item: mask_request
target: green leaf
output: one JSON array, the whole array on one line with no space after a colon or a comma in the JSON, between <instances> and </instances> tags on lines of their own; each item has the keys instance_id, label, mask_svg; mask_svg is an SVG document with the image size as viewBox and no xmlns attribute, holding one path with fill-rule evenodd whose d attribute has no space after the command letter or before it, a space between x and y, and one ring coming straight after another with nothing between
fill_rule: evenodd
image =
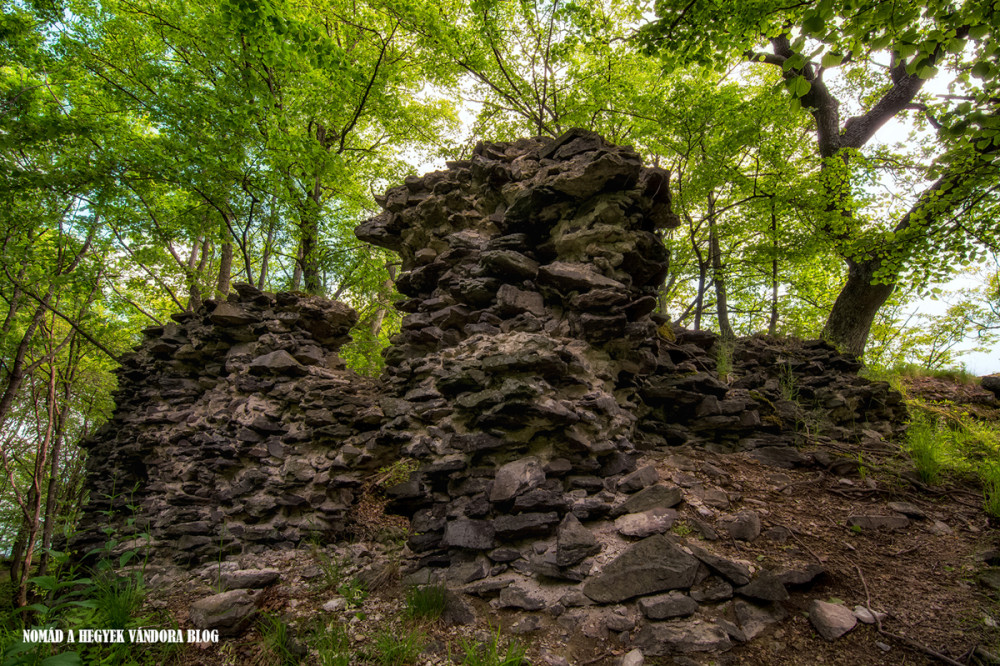
<instances>
[{"instance_id":1,"label":"green leaf","mask_svg":"<svg viewBox=\"0 0 1000 666\"><path fill-rule=\"evenodd\" d=\"M811 88L811 84L801 75L799 75L789 81L789 89L794 97L801 97L808 93Z\"/></svg>"},{"instance_id":2,"label":"green leaf","mask_svg":"<svg viewBox=\"0 0 1000 666\"><path fill-rule=\"evenodd\" d=\"M972 75L980 79L984 79L988 77L993 66L986 61L980 60L973 66L971 71Z\"/></svg>"},{"instance_id":3,"label":"green leaf","mask_svg":"<svg viewBox=\"0 0 1000 666\"><path fill-rule=\"evenodd\" d=\"M41 662L41 666L81 666L83 663L81 657L77 652L69 651L48 657Z\"/></svg>"},{"instance_id":4,"label":"green leaf","mask_svg":"<svg viewBox=\"0 0 1000 666\"><path fill-rule=\"evenodd\" d=\"M844 58L844 54L834 53L828 53L823 56L821 63L824 68L836 67L840 65Z\"/></svg>"},{"instance_id":5,"label":"green leaf","mask_svg":"<svg viewBox=\"0 0 1000 666\"><path fill-rule=\"evenodd\" d=\"M804 20L802 26L804 31L814 35L819 33L825 29L825 20L822 15L817 13L810 16Z\"/></svg>"},{"instance_id":6,"label":"green leaf","mask_svg":"<svg viewBox=\"0 0 1000 666\"><path fill-rule=\"evenodd\" d=\"M976 40L980 40L985 37L989 34L990 30L989 26L986 24L978 24L980 25L972 26L969 30L969 37Z\"/></svg>"}]
</instances>

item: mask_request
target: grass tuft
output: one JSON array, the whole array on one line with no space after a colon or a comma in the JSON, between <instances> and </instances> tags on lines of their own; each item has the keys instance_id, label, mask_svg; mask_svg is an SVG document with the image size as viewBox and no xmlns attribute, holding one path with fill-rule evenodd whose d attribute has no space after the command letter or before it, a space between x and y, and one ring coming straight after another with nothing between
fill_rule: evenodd
<instances>
[{"instance_id":1,"label":"grass tuft","mask_svg":"<svg viewBox=\"0 0 1000 666\"><path fill-rule=\"evenodd\" d=\"M527 664L526 655L526 649L516 641L512 641L504 650L501 646L500 632L498 628L489 641L479 643L462 640L461 647L464 653L463 666L521 666Z\"/></svg>"},{"instance_id":2,"label":"grass tuft","mask_svg":"<svg viewBox=\"0 0 1000 666\"><path fill-rule=\"evenodd\" d=\"M269 613L263 613L260 617L258 625L266 651L271 658L268 663L275 664L275 666L293 666L299 663L299 656L296 652L292 636L292 630L286 622L276 615Z\"/></svg>"},{"instance_id":3,"label":"grass tuft","mask_svg":"<svg viewBox=\"0 0 1000 666\"><path fill-rule=\"evenodd\" d=\"M326 626L319 624L313 632L311 638L312 647L317 651L319 666L351 666L352 658L350 647L350 641L345 624L334 622Z\"/></svg>"},{"instance_id":4,"label":"grass tuft","mask_svg":"<svg viewBox=\"0 0 1000 666\"><path fill-rule=\"evenodd\" d=\"M936 419L918 413L912 420L906 433L906 439L908 452L916 468L917 473L921 481L926 484L935 484L939 482L942 469L940 452L946 445L941 429Z\"/></svg>"},{"instance_id":5,"label":"grass tuft","mask_svg":"<svg viewBox=\"0 0 1000 666\"><path fill-rule=\"evenodd\" d=\"M426 635L417 629L405 630L397 630L391 627L385 627L375 635L371 658L381 666L406 666L414 663L422 652L427 641Z\"/></svg>"},{"instance_id":6,"label":"grass tuft","mask_svg":"<svg viewBox=\"0 0 1000 666\"><path fill-rule=\"evenodd\" d=\"M405 615L409 618L417 620L432 621L437 620L445 612L447 588L443 585L423 585L410 587L406 594L406 606Z\"/></svg>"},{"instance_id":7,"label":"grass tuft","mask_svg":"<svg viewBox=\"0 0 1000 666\"><path fill-rule=\"evenodd\" d=\"M993 519L1000 519L1000 463L993 463L985 465L981 468L981 476L983 485L984 501L984 509L988 516Z\"/></svg>"}]
</instances>

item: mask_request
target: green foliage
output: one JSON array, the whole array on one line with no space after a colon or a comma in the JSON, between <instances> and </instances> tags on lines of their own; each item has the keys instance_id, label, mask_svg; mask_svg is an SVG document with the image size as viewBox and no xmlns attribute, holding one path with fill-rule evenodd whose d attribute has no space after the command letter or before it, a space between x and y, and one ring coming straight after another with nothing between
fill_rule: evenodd
<instances>
[{"instance_id":1,"label":"green foliage","mask_svg":"<svg viewBox=\"0 0 1000 666\"><path fill-rule=\"evenodd\" d=\"M358 577L353 577L337 585L336 592L344 597L347 602L349 608L359 607L365 600L368 596L368 591L366 583Z\"/></svg>"},{"instance_id":2,"label":"green foliage","mask_svg":"<svg viewBox=\"0 0 1000 666\"><path fill-rule=\"evenodd\" d=\"M126 629L137 615L145 599L146 591L140 571L122 575L107 569L94 575L92 579L92 597L101 627L112 629Z\"/></svg>"},{"instance_id":3,"label":"green foliage","mask_svg":"<svg viewBox=\"0 0 1000 666\"><path fill-rule=\"evenodd\" d=\"M419 467L419 463L414 459L410 458L401 458L388 466L382 467L377 471L374 482L377 487L388 488L399 484L408 480L412 473L416 471Z\"/></svg>"},{"instance_id":4,"label":"green foliage","mask_svg":"<svg viewBox=\"0 0 1000 666\"><path fill-rule=\"evenodd\" d=\"M733 341L727 340L721 338L716 342L715 349L716 370L720 377L727 378L733 371L733 360L734 346Z\"/></svg>"},{"instance_id":5,"label":"green foliage","mask_svg":"<svg viewBox=\"0 0 1000 666\"><path fill-rule=\"evenodd\" d=\"M408 629L388 626L384 626L375 634L373 642L368 651L370 659L381 666L406 666L415 663L427 642L426 634L415 628Z\"/></svg>"},{"instance_id":6,"label":"green foliage","mask_svg":"<svg viewBox=\"0 0 1000 666\"><path fill-rule=\"evenodd\" d=\"M504 647L501 637L499 628L488 641L479 643L461 639L461 647L464 653L462 664L466 666L521 666L526 663L526 648L522 647L517 641L513 641Z\"/></svg>"},{"instance_id":7,"label":"green foliage","mask_svg":"<svg viewBox=\"0 0 1000 666\"><path fill-rule=\"evenodd\" d=\"M283 619L274 614L265 612L259 618L258 625L265 648L274 660L276 666L293 666L301 662L293 644L291 628Z\"/></svg>"},{"instance_id":8,"label":"green foliage","mask_svg":"<svg viewBox=\"0 0 1000 666\"><path fill-rule=\"evenodd\" d=\"M443 585L437 584L435 585L422 585L408 587L406 594L406 601L405 616L414 620L434 621L441 617L446 607L447 601L447 588Z\"/></svg>"},{"instance_id":9,"label":"green foliage","mask_svg":"<svg viewBox=\"0 0 1000 666\"><path fill-rule=\"evenodd\" d=\"M938 483L946 472L967 477L978 478L983 484L985 505L988 512L995 508L997 469L996 462L1000 457L1000 425L985 421L981 421L965 413L958 413L948 405L928 404L910 401L909 405L912 416L907 432L907 447L922 481L926 483Z\"/></svg>"},{"instance_id":10,"label":"green foliage","mask_svg":"<svg viewBox=\"0 0 1000 666\"><path fill-rule=\"evenodd\" d=\"M939 481L942 468L941 455L947 441L936 421L923 416L918 416L912 420L907 430L906 437L908 452L915 466L921 481L928 484L934 484Z\"/></svg>"},{"instance_id":11,"label":"green foliage","mask_svg":"<svg viewBox=\"0 0 1000 666\"><path fill-rule=\"evenodd\" d=\"M779 386L782 398L787 401L796 401L798 394L797 380L791 361L786 361L779 364L780 371L779 380Z\"/></svg>"},{"instance_id":12,"label":"green foliage","mask_svg":"<svg viewBox=\"0 0 1000 666\"><path fill-rule=\"evenodd\" d=\"M313 556L322 574L322 581L320 589L325 590L335 589L343 583L345 576L344 572L345 566L343 562L338 558L329 556L318 544L311 544L310 549Z\"/></svg>"},{"instance_id":13,"label":"green foliage","mask_svg":"<svg viewBox=\"0 0 1000 666\"><path fill-rule=\"evenodd\" d=\"M1000 464L994 461L984 464L981 468L981 478L983 486L984 500L984 511L993 519L1000 519Z\"/></svg>"},{"instance_id":14,"label":"green foliage","mask_svg":"<svg viewBox=\"0 0 1000 666\"><path fill-rule=\"evenodd\" d=\"M320 666L351 666L353 662L350 647L350 641L345 625L335 621L326 626L320 624L314 631L311 637L311 645L317 652Z\"/></svg>"}]
</instances>

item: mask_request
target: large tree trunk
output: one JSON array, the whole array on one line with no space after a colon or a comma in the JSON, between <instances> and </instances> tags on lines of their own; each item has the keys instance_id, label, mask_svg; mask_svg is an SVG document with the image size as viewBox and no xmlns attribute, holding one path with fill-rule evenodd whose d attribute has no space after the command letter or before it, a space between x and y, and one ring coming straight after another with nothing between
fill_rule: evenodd
<instances>
[{"instance_id":1,"label":"large tree trunk","mask_svg":"<svg viewBox=\"0 0 1000 666\"><path fill-rule=\"evenodd\" d=\"M308 294L322 295L323 289L320 272L318 256L320 250L319 241L319 219L322 202L321 179L317 175L312 189L305 204L305 208L300 220L300 251L302 274L304 282L304 289Z\"/></svg>"},{"instance_id":2,"label":"large tree trunk","mask_svg":"<svg viewBox=\"0 0 1000 666\"><path fill-rule=\"evenodd\" d=\"M773 255L771 271L771 296L770 315L768 327L768 335L775 336L777 332L777 326L779 318L778 299L779 299L778 264L779 248L777 232L777 224L773 201L772 198L771 217L771 229L772 235Z\"/></svg>"},{"instance_id":3,"label":"large tree trunk","mask_svg":"<svg viewBox=\"0 0 1000 666\"><path fill-rule=\"evenodd\" d=\"M716 294L717 315L720 335L725 340L732 340L736 338L729 319L727 294L725 278L725 270L722 262L721 251L715 220L715 197L711 192L708 199L709 207L708 211L709 231L709 249L713 278Z\"/></svg>"},{"instance_id":4,"label":"large tree trunk","mask_svg":"<svg viewBox=\"0 0 1000 666\"><path fill-rule=\"evenodd\" d=\"M878 311L893 292L896 284L873 284L873 278L881 263L877 260L859 262L848 260L849 270L847 281L836 300L822 333L822 338L835 345L840 351L859 356L863 353L872 324Z\"/></svg>"},{"instance_id":5,"label":"large tree trunk","mask_svg":"<svg viewBox=\"0 0 1000 666\"><path fill-rule=\"evenodd\" d=\"M220 300L225 300L230 290L232 262L232 244L228 242L222 244L220 264L216 288L217 296Z\"/></svg>"}]
</instances>

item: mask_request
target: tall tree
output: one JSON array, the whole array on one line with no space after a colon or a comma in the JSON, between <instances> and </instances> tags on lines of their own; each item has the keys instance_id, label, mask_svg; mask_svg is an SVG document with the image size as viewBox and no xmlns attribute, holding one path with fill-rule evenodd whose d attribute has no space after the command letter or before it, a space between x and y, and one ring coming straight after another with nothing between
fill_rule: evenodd
<instances>
[{"instance_id":1,"label":"tall tree","mask_svg":"<svg viewBox=\"0 0 1000 666\"><path fill-rule=\"evenodd\" d=\"M856 0L793 5L767 0L743 4L738 12L724 11L716 2L668 0L656 4L658 19L643 28L646 46L670 64L697 62L729 67L738 59L778 68L795 109L801 107L813 119L816 156L822 167L814 185L828 211L817 227L846 263L847 278L825 324L823 336L850 353L862 354L873 319L900 280L922 281L946 274L949 266L957 265L980 245L997 247L994 211L997 205L1000 128L996 34L1000 28L997 11L990 2L867 2ZM876 134L893 120L907 120L936 130L935 157L917 164L925 179L896 210L876 216L864 207L864 175L876 153ZM925 84L931 79L948 81L949 92L937 92Z\"/></svg>"}]
</instances>

